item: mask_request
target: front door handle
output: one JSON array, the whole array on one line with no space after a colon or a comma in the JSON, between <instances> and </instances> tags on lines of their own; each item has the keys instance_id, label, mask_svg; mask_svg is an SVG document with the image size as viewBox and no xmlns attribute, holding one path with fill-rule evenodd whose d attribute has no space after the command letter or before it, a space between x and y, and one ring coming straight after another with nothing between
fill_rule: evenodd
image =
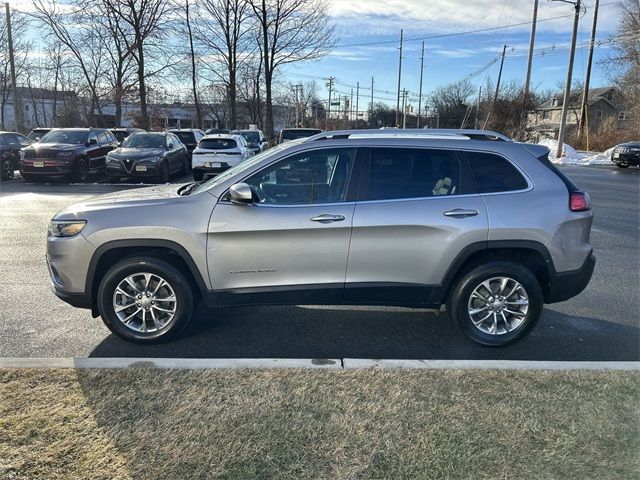
<instances>
[{"instance_id":1,"label":"front door handle","mask_svg":"<svg viewBox=\"0 0 640 480\"><path fill-rule=\"evenodd\" d=\"M456 218L462 218L476 216L480 213L474 209L465 209L457 208L443 213L444 216Z\"/></svg>"},{"instance_id":2,"label":"front door handle","mask_svg":"<svg viewBox=\"0 0 640 480\"><path fill-rule=\"evenodd\" d=\"M315 216L310 219L311 221L323 223L329 223L334 222L341 221L345 220L345 216L341 215L324 214L320 214L322 215Z\"/></svg>"}]
</instances>

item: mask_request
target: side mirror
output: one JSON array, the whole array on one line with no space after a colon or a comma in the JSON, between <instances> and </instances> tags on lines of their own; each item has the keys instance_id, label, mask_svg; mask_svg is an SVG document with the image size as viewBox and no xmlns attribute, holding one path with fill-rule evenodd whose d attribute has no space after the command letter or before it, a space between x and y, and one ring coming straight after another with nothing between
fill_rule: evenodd
<instances>
[{"instance_id":1,"label":"side mirror","mask_svg":"<svg viewBox=\"0 0 640 480\"><path fill-rule=\"evenodd\" d=\"M88 142L88 145L93 145L97 144L97 139L95 138L90 138Z\"/></svg>"},{"instance_id":2,"label":"side mirror","mask_svg":"<svg viewBox=\"0 0 640 480\"><path fill-rule=\"evenodd\" d=\"M167 146L168 149L170 150L174 148L174 144L173 143L169 143Z\"/></svg>"},{"instance_id":3,"label":"side mirror","mask_svg":"<svg viewBox=\"0 0 640 480\"><path fill-rule=\"evenodd\" d=\"M245 183L238 183L230 186L229 193L230 201L235 204L249 204L253 203L253 193L250 186Z\"/></svg>"}]
</instances>

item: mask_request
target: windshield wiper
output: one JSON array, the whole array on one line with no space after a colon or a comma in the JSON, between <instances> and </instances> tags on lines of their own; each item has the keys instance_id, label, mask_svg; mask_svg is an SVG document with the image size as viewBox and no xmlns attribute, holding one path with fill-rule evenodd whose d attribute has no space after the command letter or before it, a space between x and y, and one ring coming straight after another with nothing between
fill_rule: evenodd
<instances>
[{"instance_id":1,"label":"windshield wiper","mask_svg":"<svg viewBox=\"0 0 640 480\"><path fill-rule=\"evenodd\" d=\"M177 193L182 196L184 196L189 195L198 184L197 182L193 182L183 186L184 187L180 187Z\"/></svg>"}]
</instances>

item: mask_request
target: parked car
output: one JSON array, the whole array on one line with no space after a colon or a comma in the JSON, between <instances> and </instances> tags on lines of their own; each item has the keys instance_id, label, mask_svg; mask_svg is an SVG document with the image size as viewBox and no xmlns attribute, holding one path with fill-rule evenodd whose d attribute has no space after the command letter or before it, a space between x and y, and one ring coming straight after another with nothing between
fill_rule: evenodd
<instances>
[{"instance_id":1,"label":"parked car","mask_svg":"<svg viewBox=\"0 0 640 480\"><path fill-rule=\"evenodd\" d=\"M198 129L169 129L168 131L175 134L186 147L187 148L189 159L191 156L198 143L205 135L203 131Z\"/></svg>"},{"instance_id":2,"label":"parked car","mask_svg":"<svg viewBox=\"0 0 640 480\"><path fill-rule=\"evenodd\" d=\"M178 172L183 173L187 170L189 161L186 148L180 141L176 135L169 132L138 132L130 135L122 142L121 146L107 154L106 163L106 173L112 180L118 180L123 177L133 177L154 178L163 183L168 182L171 174Z\"/></svg>"},{"instance_id":3,"label":"parked car","mask_svg":"<svg viewBox=\"0 0 640 480\"><path fill-rule=\"evenodd\" d=\"M52 128L44 127L38 127L33 129L32 129L30 133L28 134L28 138L34 142L38 142L41 138L52 130Z\"/></svg>"},{"instance_id":4,"label":"parked car","mask_svg":"<svg viewBox=\"0 0 640 480\"><path fill-rule=\"evenodd\" d=\"M106 154L117 147L117 140L109 130L92 128L61 128L50 131L37 142L23 149L19 167L22 178L28 182L36 182L45 181L53 177L61 177L78 182L84 182L90 171L104 169Z\"/></svg>"},{"instance_id":5,"label":"parked car","mask_svg":"<svg viewBox=\"0 0 640 480\"><path fill-rule=\"evenodd\" d=\"M19 168L20 152L21 149L30 145L33 143L30 139L20 134L12 132L0 132L0 180L8 180L13 178L15 171Z\"/></svg>"},{"instance_id":6,"label":"parked car","mask_svg":"<svg viewBox=\"0 0 640 480\"><path fill-rule=\"evenodd\" d=\"M640 166L640 141L635 142L628 142L617 145L613 150L611 155L611 159L619 168L626 168L630 165Z\"/></svg>"},{"instance_id":7,"label":"parked car","mask_svg":"<svg viewBox=\"0 0 640 480\"><path fill-rule=\"evenodd\" d=\"M193 154L191 161L194 181L201 181L205 176L216 175L237 165L254 155L253 151L246 142L243 136L234 134L216 134L205 136L199 143Z\"/></svg>"},{"instance_id":8,"label":"parked car","mask_svg":"<svg viewBox=\"0 0 640 480\"><path fill-rule=\"evenodd\" d=\"M230 133L237 134L243 136L246 141L248 145L256 154L262 152L268 148L268 142L266 137L261 130L253 129L248 129L244 130L235 130Z\"/></svg>"},{"instance_id":9,"label":"parked car","mask_svg":"<svg viewBox=\"0 0 640 480\"><path fill-rule=\"evenodd\" d=\"M205 131L206 136L207 135L216 134L226 134L230 133L230 130L229 129L225 129L213 128Z\"/></svg>"},{"instance_id":10,"label":"parked car","mask_svg":"<svg viewBox=\"0 0 640 480\"><path fill-rule=\"evenodd\" d=\"M145 132L144 129L129 127L119 127L110 129L111 132L115 137L120 144L129 136L134 133L141 132Z\"/></svg>"},{"instance_id":11,"label":"parked car","mask_svg":"<svg viewBox=\"0 0 640 480\"><path fill-rule=\"evenodd\" d=\"M272 148L201 184L170 185L94 198L62 210L51 219L47 241L47 260L55 294L74 306L92 309L114 333L129 340L150 343L174 337L189 323L196 302L202 300L206 305L315 304L394 305L439 308L443 303L460 330L482 345L503 346L525 337L536 324L545 303L561 302L580 293L589 282L596 262L589 240L592 218L589 198L548 160L549 149L540 145L516 143L490 131L483 140L473 139L462 130L458 133L408 132L353 131L332 132Z\"/></svg>"},{"instance_id":12,"label":"parked car","mask_svg":"<svg viewBox=\"0 0 640 480\"><path fill-rule=\"evenodd\" d=\"M278 142L280 144L289 141L312 136L322 132L320 129L304 128L287 128L281 130L279 135Z\"/></svg>"}]
</instances>

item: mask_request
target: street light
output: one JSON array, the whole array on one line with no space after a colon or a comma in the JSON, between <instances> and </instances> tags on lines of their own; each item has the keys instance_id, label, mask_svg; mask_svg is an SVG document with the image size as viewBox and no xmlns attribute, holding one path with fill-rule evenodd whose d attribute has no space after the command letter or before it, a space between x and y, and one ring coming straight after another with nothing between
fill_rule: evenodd
<instances>
[{"instance_id":1,"label":"street light","mask_svg":"<svg viewBox=\"0 0 640 480\"><path fill-rule=\"evenodd\" d=\"M570 98L570 91L572 79L572 73L575 53L579 16L581 8L581 0L572 1L570 0L549 0L552 1L557 1L574 5L575 11L571 46L564 93L560 127L558 137L558 146L555 157L560 158L563 152L564 140L566 132L566 121L568 109L568 105Z\"/></svg>"}]
</instances>

